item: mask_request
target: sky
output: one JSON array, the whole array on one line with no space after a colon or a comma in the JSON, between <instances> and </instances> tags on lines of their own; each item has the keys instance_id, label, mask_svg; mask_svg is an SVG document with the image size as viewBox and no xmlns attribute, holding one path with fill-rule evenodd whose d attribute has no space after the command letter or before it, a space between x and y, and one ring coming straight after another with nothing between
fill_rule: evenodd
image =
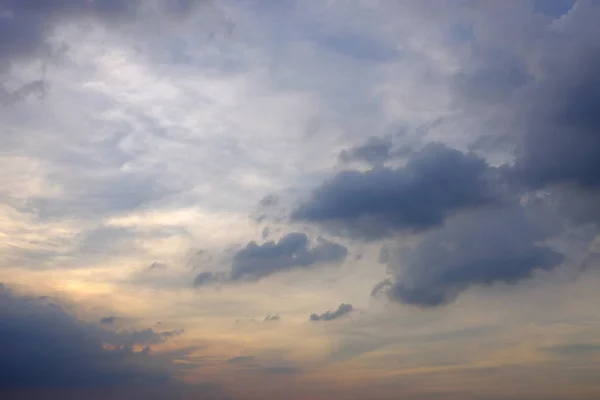
<instances>
[{"instance_id":1,"label":"sky","mask_svg":"<svg viewBox=\"0 0 600 400\"><path fill-rule=\"evenodd\" d=\"M0 398L4 399L397 400L597 400L600 396L600 61L600 2L596 0L143 0L0 0L0 345Z\"/></svg>"}]
</instances>

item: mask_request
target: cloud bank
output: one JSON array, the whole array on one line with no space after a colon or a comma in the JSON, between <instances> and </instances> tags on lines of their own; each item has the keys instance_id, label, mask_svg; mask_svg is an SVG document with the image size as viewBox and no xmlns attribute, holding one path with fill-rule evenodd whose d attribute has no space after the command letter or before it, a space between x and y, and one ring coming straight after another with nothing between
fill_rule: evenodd
<instances>
[{"instance_id":1,"label":"cloud bank","mask_svg":"<svg viewBox=\"0 0 600 400\"><path fill-rule=\"evenodd\" d=\"M78 319L47 298L36 298L19 296L0 285L0 339L2 355L0 359L0 390L28 388L104 388L130 386L165 385L174 379L177 369L171 360L151 353L151 346L163 342L172 336L173 332L156 332L152 330L112 332Z\"/></svg>"}]
</instances>

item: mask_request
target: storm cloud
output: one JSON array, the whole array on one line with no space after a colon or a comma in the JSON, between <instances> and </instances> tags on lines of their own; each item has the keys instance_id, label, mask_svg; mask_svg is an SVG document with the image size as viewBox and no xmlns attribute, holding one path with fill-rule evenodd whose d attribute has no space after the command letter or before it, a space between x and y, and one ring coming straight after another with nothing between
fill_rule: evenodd
<instances>
[{"instance_id":1,"label":"storm cloud","mask_svg":"<svg viewBox=\"0 0 600 400\"><path fill-rule=\"evenodd\" d=\"M222 275L205 272L199 273L194 282L195 287L217 282L254 281L281 272L301 268L307 268L320 263L340 263L346 258L348 251L344 246L319 237L311 247L307 234L297 232L287 234L278 241L268 241L262 244L253 241L234 254L230 274Z\"/></svg>"},{"instance_id":2,"label":"storm cloud","mask_svg":"<svg viewBox=\"0 0 600 400\"><path fill-rule=\"evenodd\" d=\"M600 190L600 75L597 71L600 67L600 43L594 48L572 56L570 63L558 62L551 67L558 69L550 75L540 80L530 91L528 95L532 105L526 114L518 116L526 127L520 140L514 167L511 172L514 179L525 183L532 188L536 189L558 184L573 184L587 190Z\"/></svg>"},{"instance_id":3,"label":"storm cloud","mask_svg":"<svg viewBox=\"0 0 600 400\"><path fill-rule=\"evenodd\" d=\"M560 22L550 23L544 19L537 19L521 26L513 33L519 35L519 41L529 48L525 55L516 50L508 37L486 35L485 27L478 27L482 34L473 50L472 65L462 70L455 78L454 99L469 117L481 112L483 122L492 132L480 132L495 138L491 143L496 144L503 141L512 145L515 163L507 163L506 169L513 182L534 190L552 188L557 185L571 185L587 190L598 190L600 186L600 87L600 43L597 25L600 9L596 1L565 2L539 1L535 5L544 5L543 10L561 9ZM492 53L480 50L493 46L499 48ZM499 124L501 129L490 129Z\"/></svg>"},{"instance_id":4,"label":"storm cloud","mask_svg":"<svg viewBox=\"0 0 600 400\"><path fill-rule=\"evenodd\" d=\"M150 346L165 341L167 337L162 333L151 330L118 332L108 331L74 317L49 298L36 298L16 295L0 284L0 371L0 390L15 388L57 388L116 387L126 385L162 385L172 380L175 369L170 360L150 354ZM133 350L140 345L144 350Z\"/></svg>"},{"instance_id":5,"label":"storm cloud","mask_svg":"<svg viewBox=\"0 0 600 400\"><path fill-rule=\"evenodd\" d=\"M431 142L411 156L402 168L383 167L390 154L390 147L385 140L368 139L365 144L353 147L340 154L341 161L364 161L373 165L368 171L346 170L318 186L307 199L292 211L292 220L315 224L333 233L366 240L389 238L396 242L382 249L380 262L387 264L391 277L373 288L373 294L385 292L393 301L422 306L440 306L454 301L460 293L471 287L503 283L514 284L530 277L538 270L549 270L561 265L566 256L550 243L573 227L572 222L582 225L599 221L600 171L600 44L596 22L600 16L598 3L584 1L565 6L527 9L538 14L526 23L516 22L513 36L499 36L485 6L473 10L478 19L471 32L461 39L468 42L470 57L450 80L453 104L465 120L477 121L478 132L468 153L461 152L450 145ZM538 196L544 197L545 214L534 217L532 209L522 203L523 199ZM397 236L412 233L418 245L405 249ZM501 163L492 165L486 156L498 151L504 152ZM529 52L518 52L510 41L516 37Z\"/></svg>"},{"instance_id":6,"label":"storm cloud","mask_svg":"<svg viewBox=\"0 0 600 400\"><path fill-rule=\"evenodd\" d=\"M462 209L498 202L499 178L497 171L480 158L472 154L466 154L438 143L431 143L413 155L404 167L395 169L384 167L377 167L365 172L350 170L342 172L323 184L315 190L309 200L299 206L292 214L292 220L316 223L336 233L368 239L376 239L388 236L403 230L418 231L441 225L446 217Z\"/></svg>"}]
</instances>

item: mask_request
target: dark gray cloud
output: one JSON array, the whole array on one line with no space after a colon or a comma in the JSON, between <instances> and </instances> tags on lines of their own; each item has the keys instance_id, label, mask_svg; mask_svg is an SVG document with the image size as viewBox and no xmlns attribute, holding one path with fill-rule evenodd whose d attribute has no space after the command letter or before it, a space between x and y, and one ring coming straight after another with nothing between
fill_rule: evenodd
<instances>
[{"instance_id":1,"label":"dark gray cloud","mask_svg":"<svg viewBox=\"0 0 600 400\"><path fill-rule=\"evenodd\" d=\"M353 311L354 307L350 304L343 303L334 311L327 311L321 314L314 314L316 313L311 314L310 319L312 321L330 321L335 320Z\"/></svg>"},{"instance_id":2,"label":"dark gray cloud","mask_svg":"<svg viewBox=\"0 0 600 400\"><path fill-rule=\"evenodd\" d=\"M533 3L534 9L536 12L545 14L554 17L559 17L563 15L569 11L574 6L576 0L534 0Z\"/></svg>"},{"instance_id":3,"label":"dark gray cloud","mask_svg":"<svg viewBox=\"0 0 600 400\"><path fill-rule=\"evenodd\" d=\"M175 369L170 359L151 354L149 346L167 340L165 333L155 332L150 329L143 331L114 332L105 330L76 318L48 298L19 297L0 285L0 377L0 391L12 388L101 388L134 385L163 385L173 380ZM134 351L134 345L145 346L144 351L138 352Z\"/></svg>"},{"instance_id":4,"label":"dark gray cloud","mask_svg":"<svg viewBox=\"0 0 600 400\"><path fill-rule=\"evenodd\" d=\"M386 162L390 158L393 144L390 138L381 138L372 136L363 144L343 151L339 156L340 161L347 163L354 161L362 161L374 165L380 165Z\"/></svg>"},{"instance_id":5,"label":"dark gray cloud","mask_svg":"<svg viewBox=\"0 0 600 400\"><path fill-rule=\"evenodd\" d=\"M392 300L422 306L437 306L451 302L462 292L475 285L512 284L527 278L539 270L549 270L561 264L565 256L547 244L549 239L560 240L572 222L583 224L600 221L600 77L600 31L597 22L600 17L600 3L592 1L571 2L567 1L543 2L527 5L474 4L468 34L463 38L468 54L450 85L457 109L462 109L465 120L474 121L483 129L472 148L494 156L501 155L504 165L495 168L473 153L463 153L433 142L412 155L403 168L384 168L381 163L390 155L389 146L382 141L368 141L365 146L347 150L340 157L344 161L363 160L375 165L370 171L344 171L318 187L309 199L292 212L292 220L318 224L332 232L370 240L393 236L398 233L419 232L421 236L416 247L404 249L399 244L382 249L379 260L387 265L392 276L375 287L373 293L387 293ZM546 199L536 212L532 206L515 202L540 195ZM495 10L515 19L491 18Z\"/></svg>"},{"instance_id":6,"label":"dark gray cloud","mask_svg":"<svg viewBox=\"0 0 600 400\"><path fill-rule=\"evenodd\" d=\"M194 281L194 286L200 286L218 282L254 281L276 273L301 268L306 268L321 263L340 263L347 257L347 249L343 246L320 237L316 241L311 247L308 237L303 233L296 232L287 234L278 241L269 241L259 245L254 240L234 254L230 273L221 275L208 272L201 272Z\"/></svg>"},{"instance_id":7,"label":"dark gray cloud","mask_svg":"<svg viewBox=\"0 0 600 400\"><path fill-rule=\"evenodd\" d=\"M533 105L526 114L519 116L527 127L519 142L515 164L511 171L512 177L535 189L555 184L574 184L582 188L594 190L600 189L600 115L600 75L597 71L600 67L600 39L597 47L588 53L575 55L577 65L557 66L560 70L543 79L530 89L529 97Z\"/></svg>"},{"instance_id":8,"label":"dark gray cloud","mask_svg":"<svg viewBox=\"0 0 600 400\"><path fill-rule=\"evenodd\" d=\"M514 183L524 184L526 190L552 187L559 184L571 185L590 190L600 189L600 75L600 31L597 21L600 16L600 3L593 1L534 1L534 10L556 17L563 15L559 27L547 19L532 18L505 37L487 31L485 26L478 26L471 49L472 57L456 78L455 97L467 115L478 113L485 117L484 125L492 132L482 132L486 142L496 146L500 143L511 143L514 150L514 164L505 168ZM515 35L527 50L524 54L519 46L514 46ZM500 130L492 127L501 126Z\"/></svg>"},{"instance_id":9,"label":"dark gray cloud","mask_svg":"<svg viewBox=\"0 0 600 400\"><path fill-rule=\"evenodd\" d=\"M318 238L315 246L309 247L308 237L302 233L290 233L283 237L278 242L270 241L260 245L255 242L250 242L247 246L236 253L233 260L231 278L235 280L256 280L280 271L311 266L317 263L331 263L343 261L347 254L347 248L323 238Z\"/></svg>"},{"instance_id":10,"label":"dark gray cloud","mask_svg":"<svg viewBox=\"0 0 600 400\"><path fill-rule=\"evenodd\" d=\"M375 286L374 293L385 292L394 300L409 304L435 306L451 302L463 291L474 285L490 285L496 283L515 283L530 276L537 270L548 270L561 264L564 256L545 244L545 240L561 234L566 227L565 220L585 225L599 220L600 170L600 76L600 36L597 21L600 16L600 2L578 2L572 10L567 2L547 2L544 10L535 10L555 17L570 12L562 18L560 28L550 24L548 19L533 19L513 32L530 51L523 53L516 50L509 38L499 37L482 25L475 30L473 40L473 58L455 79L455 96L464 103L464 111L469 117L478 112L491 133L484 132L485 141L493 147L513 145L514 163L508 163L500 168L510 192L530 196L535 192L543 193L546 215L534 218L530 207L486 208L478 210L464 210L448 220L443 228L429 232L416 248L395 251L383 250L381 260L387 264L393 277Z\"/></svg>"},{"instance_id":11,"label":"dark gray cloud","mask_svg":"<svg viewBox=\"0 0 600 400\"><path fill-rule=\"evenodd\" d=\"M5 67L12 61L34 56L42 56L49 55L53 50L47 39L51 34L55 24L70 18L77 19L91 17L106 21L110 21L133 15L142 2L138 0L101 0L97 1L77 0L54 0L42 1L20 0L1 0L0 9L4 15L0 20L0 35L3 39L0 45L0 68Z\"/></svg>"},{"instance_id":12,"label":"dark gray cloud","mask_svg":"<svg viewBox=\"0 0 600 400\"><path fill-rule=\"evenodd\" d=\"M107 317L101 318L100 323L105 324L113 324L116 322L117 318L118 317L112 316Z\"/></svg>"},{"instance_id":13,"label":"dark gray cloud","mask_svg":"<svg viewBox=\"0 0 600 400\"><path fill-rule=\"evenodd\" d=\"M466 96L484 103L499 101L504 101L516 90L523 87L530 79L524 65L524 61L511 55L499 54L495 54L491 55L486 53L484 62L475 64L467 69L460 72L454 79L455 88L462 96Z\"/></svg>"},{"instance_id":14,"label":"dark gray cloud","mask_svg":"<svg viewBox=\"0 0 600 400\"><path fill-rule=\"evenodd\" d=\"M168 265L164 263L160 262L153 262L148 268L149 271L164 270L168 269Z\"/></svg>"},{"instance_id":15,"label":"dark gray cloud","mask_svg":"<svg viewBox=\"0 0 600 400\"><path fill-rule=\"evenodd\" d=\"M459 293L474 285L489 285L500 282L507 283L515 283L530 276L537 270L547 270L555 267L562 262L563 256L540 242L547 238L545 232L536 226L525 210L515 206L511 208L501 208L495 207L465 213L449 220L444 227L431 232L414 248L388 250L387 265L394 278L383 282L373 289L374 295L385 291L392 299L403 303L424 306L436 306L452 302Z\"/></svg>"},{"instance_id":16,"label":"dark gray cloud","mask_svg":"<svg viewBox=\"0 0 600 400\"><path fill-rule=\"evenodd\" d=\"M268 315L264 318L263 322L273 322L278 321L282 318L277 314L273 315Z\"/></svg>"},{"instance_id":17,"label":"dark gray cloud","mask_svg":"<svg viewBox=\"0 0 600 400\"><path fill-rule=\"evenodd\" d=\"M466 154L437 143L430 143L412 156L405 167L396 169L381 167L376 167L366 172L352 171L342 172L316 189L309 200L292 212L292 220L317 223L337 233L369 239L381 238L401 230L409 230L416 231L440 225L447 216L462 209L479 206L496 202L501 188L498 173L482 159L472 154Z\"/></svg>"},{"instance_id":18,"label":"dark gray cloud","mask_svg":"<svg viewBox=\"0 0 600 400\"><path fill-rule=\"evenodd\" d=\"M206 272L202 272L195 277L193 284L195 286L202 286L211 283L215 281L215 274L205 271Z\"/></svg>"},{"instance_id":19,"label":"dark gray cloud","mask_svg":"<svg viewBox=\"0 0 600 400\"><path fill-rule=\"evenodd\" d=\"M167 15L184 16L189 15L194 5L205 0L179 0L175 1L167 0L146 1L136 0L38 0L0 0L0 11L3 15L0 19L0 35L3 39L0 43L0 69L6 68L12 62L31 57L51 55L55 50L47 40L56 25L68 20L79 21L90 19L110 24L115 24L125 22L129 19L136 16L141 8L155 5L160 12Z\"/></svg>"}]
</instances>

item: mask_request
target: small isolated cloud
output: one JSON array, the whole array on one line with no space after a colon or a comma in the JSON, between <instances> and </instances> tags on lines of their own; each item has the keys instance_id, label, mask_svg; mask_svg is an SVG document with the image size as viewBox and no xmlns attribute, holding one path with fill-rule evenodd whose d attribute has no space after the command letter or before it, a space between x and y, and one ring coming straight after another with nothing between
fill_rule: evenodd
<instances>
[{"instance_id":1,"label":"small isolated cloud","mask_svg":"<svg viewBox=\"0 0 600 400\"><path fill-rule=\"evenodd\" d=\"M164 270L168 269L168 268L167 264L159 262L153 262L148 268L148 270L152 271L153 270Z\"/></svg>"},{"instance_id":2,"label":"small isolated cloud","mask_svg":"<svg viewBox=\"0 0 600 400\"><path fill-rule=\"evenodd\" d=\"M113 324L116 322L117 318L118 317L112 316L107 317L101 318L100 323L103 324Z\"/></svg>"},{"instance_id":3,"label":"small isolated cloud","mask_svg":"<svg viewBox=\"0 0 600 400\"><path fill-rule=\"evenodd\" d=\"M279 321L281 319L279 315L277 314L273 315L268 315L264 318L263 322L272 322Z\"/></svg>"},{"instance_id":4,"label":"small isolated cloud","mask_svg":"<svg viewBox=\"0 0 600 400\"><path fill-rule=\"evenodd\" d=\"M298 207L292 214L292 220L317 223L334 232L367 239L378 239L402 230L421 230L441 225L446 217L460 210L492 203L498 201L498 189L494 184L498 178L497 172L482 159L473 154L466 154L438 143L430 143L420 151L414 154L405 167L395 169L383 167L377 167L365 172L350 170L342 172L316 189L308 201Z\"/></svg>"},{"instance_id":5,"label":"small isolated cloud","mask_svg":"<svg viewBox=\"0 0 600 400\"><path fill-rule=\"evenodd\" d=\"M354 307L350 304L343 303L334 311L327 311L321 314L314 314L316 313L311 314L310 319L312 321L330 321L335 320L353 311Z\"/></svg>"},{"instance_id":6,"label":"small isolated cloud","mask_svg":"<svg viewBox=\"0 0 600 400\"><path fill-rule=\"evenodd\" d=\"M281 318L278 314L272 315L269 314L262 319L257 319L253 318L247 319L239 319L235 320L235 324L237 325L246 324L250 324L254 325L259 324L267 324L274 323L281 320Z\"/></svg>"},{"instance_id":7,"label":"small isolated cloud","mask_svg":"<svg viewBox=\"0 0 600 400\"><path fill-rule=\"evenodd\" d=\"M215 274L210 272L202 272L194 280L194 286L202 286L218 282L254 281L281 272L301 268L307 268L320 263L340 263L347 257L347 249L343 246L319 237L313 246L310 245L308 237L303 233L289 233L278 241L269 241L259 245L253 241L234 254L230 273L226 275Z\"/></svg>"}]
</instances>

